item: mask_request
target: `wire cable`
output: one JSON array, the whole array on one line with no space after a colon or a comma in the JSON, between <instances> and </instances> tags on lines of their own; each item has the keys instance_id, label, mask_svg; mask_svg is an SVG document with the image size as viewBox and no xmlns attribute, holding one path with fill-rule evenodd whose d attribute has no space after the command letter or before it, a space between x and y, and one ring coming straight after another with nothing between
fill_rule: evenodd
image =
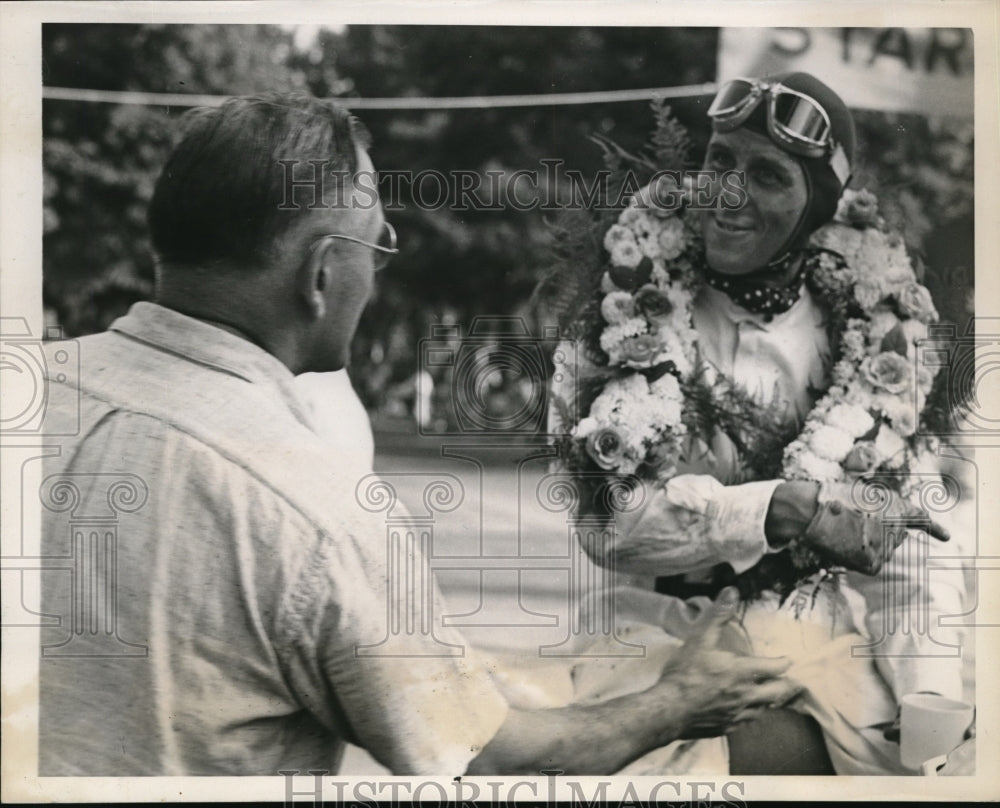
<instances>
[{"instance_id":1,"label":"wire cable","mask_svg":"<svg viewBox=\"0 0 1000 808\"><path fill-rule=\"evenodd\" d=\"M714 82L687 86L622 90L520 95L447 97L347 98L338 97L331 99L352 110L428 110L555 106L640 101L655 98L681 98L713 94L718 86ZM57 87L42 87L42 98L48 100L152 106L205 107L219 106L231 96L176 93L157 93L138 91L115 91Z\"/></svg>"}]
</instances>

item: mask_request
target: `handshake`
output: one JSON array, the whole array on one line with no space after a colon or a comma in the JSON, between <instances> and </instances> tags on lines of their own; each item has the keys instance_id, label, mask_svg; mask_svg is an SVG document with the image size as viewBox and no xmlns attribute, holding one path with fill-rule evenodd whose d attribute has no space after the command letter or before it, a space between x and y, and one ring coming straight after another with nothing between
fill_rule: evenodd
<instances>
[{"instance_id":1,"label":"handshake","mask_svg":"<svg viewBox=\"0 0 1000 808\"><path fill-rule=\"evenodd\" d=\"M897 494L883 489L876 489L877 499L873 503L858 502L856 484L821 483L817 491L814 483L783 483L775 492L768 514L765 531L772 546L798 536L802 543L832 563L869 575L876 575L906 537L908 529L921 529L940 541L948 541L950 537L947 530L932 520L924 510L911 504Z\"/></svg>"}]
</instances>

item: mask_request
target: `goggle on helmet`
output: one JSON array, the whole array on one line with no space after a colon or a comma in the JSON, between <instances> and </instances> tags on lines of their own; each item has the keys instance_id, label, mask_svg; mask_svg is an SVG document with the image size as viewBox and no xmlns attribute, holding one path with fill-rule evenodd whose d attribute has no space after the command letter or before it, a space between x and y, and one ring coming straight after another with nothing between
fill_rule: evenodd
<instances>
[{"instance_id":1,"label":"goggle on helmet","mask_svg":"<svg viewBox=\"0 0 1000 808\"><path fill-rule=\"evenodd\" d=\"M829 115L818 101L806 94L782 84L744 78L738 78L722 84L707 113L717 131L728 132L739 128L749 117L763 99L767 97L767 128L772 139L788 152L810 158L827 157L830 168L844 188L851 174L849 160L842 146L834 139Z\"/></svg>"}]
</instances>

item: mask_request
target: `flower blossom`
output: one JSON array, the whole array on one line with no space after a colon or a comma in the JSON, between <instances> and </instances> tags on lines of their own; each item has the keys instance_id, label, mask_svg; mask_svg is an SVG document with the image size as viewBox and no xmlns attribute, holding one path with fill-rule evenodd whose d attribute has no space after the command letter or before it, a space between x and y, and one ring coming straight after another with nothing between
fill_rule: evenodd
<instances>
[{"instance_id":1,"label":"flower blossom","mask_svg":"<svg viewBox=\"0 0 1000 808\"><path fill-rule=\"evenodd\" d=\"M632 242L626 241L622 241L617 243L609 250L611 261L615 266L630 268L634 268L638 266L643 257L638 245L633 238Z\"/></svg>"},{"instance_id":2,"label":"flower blossom","mask_svg":"<svg viewBox=\"0 0 1000 808\"><path fill-rule=\"evenodd\" d=\"M606 250L610 253L620 244L625 243L636 243L635 237L630 229L619 224L614 224L608 230L605 235L603 243Z\"/></svg>"},{"instance_id":3,"label":"flower blossom","mask_svg":"<svg viewBox=\"0 0 1000 808\"><path fill-rule=\"evenodd\" d=\"M649 325L643 317L633 317L620 324L610 325L603 330L599 339L600 348L607 353L611 359L613 365L621 360L621 344L627 339L645 333Z\"/></svg>"},{"instance_id":4,"label":"flower blossom","mask_svg":"<svg viewBox=\"0 0 1000 808\"><path fill-rule=\"evenodd\" d=\"M612 325L620 325L636 315L632 295L624 291L613 291L605 296L601 304L601 313L605 321Z\"/></svg>"},{"instance_id":5,"label":"flower blossom","mask_svg":"<svg viewBox=\"0 0 1000 808\"><path fill-rule=\"evenodd\" d=\"M852 226L860 228L878 226L879 222L878 205L877 197L866 189L856 191L846 190L839 203L836 218Z\"/></svg>"},{"instance_id":6,"label":"flower blossom","mask_svg":"<svg viewBox=\"0 0 1000 808\"><path fill-rule=\"evenodd\" d=\"M601 427L589 433L586 438L585 448L587 452L597 465L604 470L618 470L624 464L626 451L625 442L620 431L612 427Z\"/></svg>"},{"instance_id":7,"label":"flower blossom","mask_svg":"<svg viewBox=\"0 0 1000 808\"><path fill-rule=\"evenodd\" d=\"M842 403L834 406L829 412L825 420L830 424L845 432L853 438L859 437L869 432L874 427L874 419L864 408L856 404Z\"/></svg>"},{"instance_id":8,"label":"flower blossom","mask_svg":"<svg viewBox=\"0 0 1000 808\"><path fill-rule=\"evenodd\" d=\"M844 458L851 449L853 444L853 437L845 431L830 425L822 425L809 437L808 446L815 454L824 459L838 462Z\"/></svg>"},{"instance_id":9,"label":"flower blossom","mask_svg":"<svg viewBox=\"0 0 1000 808\"><path fill-rule=\"evenodd\" d=\"M634 308L643 314L647 319L651 319L668 314L673 310L673 306L669 298L655 284L646 284L636 291L632 299L634 303Z\"/></svg>"},{"instance_id":10,"label":"flower blossom","mask_svg":"<svg viewBox=\"0 0 1000 808\"><path fill-rule=\"evenodd\" d=\"M894 394L902 393L908 389L911 379L911 368L906 359L893 352L883 352L874 357L865 359L861 365L861 373L872 385Z\"/></svg>"},{"instance_id":11,"label":"flower blossom","mask_svg":"<svg viewBox=\"0 0 1000 808\"><path fill-rule=\"evenodd\" d=\"M662 259L668 261L679 257L686 247L684 225L681 219L674 216L661 221L658 237L659 252Z\"/></svg>"},{"instance_id":12,"label":"flower blossom","mask_svg":"<svg viewBox=\"0 0 1000 808\"><path fill-rule=\"evenodd\" d=\"M878 280L870 276L866 276L858 279L854 288L854 294L857 301L864 311L869 311L872 309L883 299L884 295L881 285Z\"/></svg>"},{"instance_id":13,"label":"flower blossom","mask_svg":"<svg viewBox=\"0 0 1000 808\"><path fill-rule=\"evenodd\" d=\"M620 349L628 366L633 367L644 367L649 366L662 350L662 343L657 337L651 334L644 334L628 338L622 342Z\"/></svg>"},{"instance_id":14,"label":"flower blossom","mask_svg":"<svg viewBox=\"0 0 1000 808\"><path fill-rule=\"evenodd\" d=\"M861 473L867 472L877 467L881 461L881 457L874 443L870 441L863 441L856 444L847 455L842 464L845 469L852 472Z\"/></svg>"},{"instance_id":15,"label":"flower blossom","mask_svg":"<svg viewBox=\"0 0 1000 808\"><path fill-rule=\"evenodd\" d=\"M897 299L900 311L904 316L913 318L925 324L932 322L938 317L929 291L923 286L916 282L911 282L904 285L898 294Z\"/></svg>"}]
</instances>

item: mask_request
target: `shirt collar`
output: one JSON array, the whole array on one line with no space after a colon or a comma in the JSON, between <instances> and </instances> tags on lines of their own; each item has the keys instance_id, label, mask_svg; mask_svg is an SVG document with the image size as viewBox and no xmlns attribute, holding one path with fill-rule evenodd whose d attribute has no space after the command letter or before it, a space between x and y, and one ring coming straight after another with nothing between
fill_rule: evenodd
<instances>
[{"instance_id":1,"label":"shirt collar","mask_svg":"<svg viewBox=\"0 0 1000 808\"><path fill-rule=\"evenodd\" d=\"M273 387L301 422L311 426L311 419L294 386L294 376L286 365L274 356L248 340L208 323L151 302L138 302L132 306L126 315L115 320L109 329L155 348L220 372L231 375L253 384L266 384Z\"/></svg>"}]
</instances>

